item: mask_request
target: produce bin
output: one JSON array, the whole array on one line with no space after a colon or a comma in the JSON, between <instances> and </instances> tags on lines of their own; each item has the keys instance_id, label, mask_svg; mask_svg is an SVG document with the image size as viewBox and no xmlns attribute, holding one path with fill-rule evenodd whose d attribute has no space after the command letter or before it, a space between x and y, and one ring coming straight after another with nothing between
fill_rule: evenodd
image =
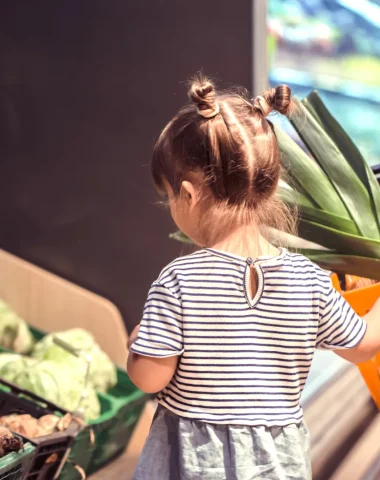
<instances>
[{"instance_id":1,"label":"produce bin","mask_svg":"<svg viewBox=\"0 0 380 480\"><path fill-rule=\"evenodd\" d=\"M33 457L31 462L26 468L23 479L28 480L52 480L57 479L66 460L75 437L81 428L78 424L73 422L66 431L54 433L33 439L22 437L34 447ZM10 383L0 379L0 416L8 415L14 413L25 413L37 418L47 414L54 414L61 416L67 413L66 411L57 406L52 404L41 398Z\"/></svg>"},{"instance_id":2,"label":"produce bin","mask_svg":"<svg viewBox=\"0 0 380 480\"><path fill-rule=\"evenodd\" d=\"M61 473L59 477L59 480L82 480L87 477L84 477L81 473L75 466L68 461L65 464L64 468Z\"/></svg>"},{"instance_id":3,"label":"produce bin","mask_svg":"<svg viewBox=\"0 0 380 480\"><path fill-rule=\"evenodd\" d=\"M17 453L13 452L7 455L0 459L0 480L20 480L24 479L27 471L28 471L30 463L33 461L33 456L35 451L35 447L30 443L24 443L23 450Z\"/></svg>"},{"instance_id":4,"label":"produce bin","mask_svg":"<svg viewBox=\"0 0 380 480\"><path fill-rule=\"evenodd\" d=\"M96 448L90 464L88 472L93 473L108 462L113 458L124 451L137 424L146 403L150 396L137 389L124 371L118 369L117 375L118 381L116 386L104 395L100 396L101 403L108 411L108 419L101 423L92 424L94 431Z\"/></svg>"},{"instance_id":5,"label":"produce bin","mask_svg":"<svg viewBox=\"0 0 380 480\"><path fill-rule=\"evenodd\" d=\"M124 451L127 445L149 396L140 391L134 386L125 372L118 370L118 383L108 394L99 394L102 414L98 419L88 422L87 426L77 437L69 455L69 461L83 468L88 474L93 473ZM77 475L70 466L66 466L61 473L60 480L75 480Z\"/></svg>"},{"instance_id":6,"label":"produce bin","mask_svg":"<svg viewBox=\"0 0 380 480\"><path fill-rule=\"evenodd\" d=\"M93 473L124 451L135 428L147 401L151 396L142 392L135 387L124 370L117 368L117 385L105 394L99 393L98 395L101 405L101 416L95 420L89 421L87 425L76 437L68 458L71 463L79 466L88 473ZM63 468L59 480L74 480L79 477L77 471L68 465ZM38 342L46 334L35 328L31 328L32 334Z\"/></svg>"},{"instance_id":7,"label":"produce bin","mask_svg":"<svg viewBox=\"0 0 380 480\"><path fill-rule=\"evenodd\" d=\"M373 306L376 300L380 298L380 283L377 283L370 286L353 290L346 292L342 292L337 284L335 274L332 278L333 283L354 310L359 316L363 316L368 313ZM358 367L369 390L379 410L380 410L380 354L378 354L370 360L359 364Z\"/></svg>"}]
</instances>

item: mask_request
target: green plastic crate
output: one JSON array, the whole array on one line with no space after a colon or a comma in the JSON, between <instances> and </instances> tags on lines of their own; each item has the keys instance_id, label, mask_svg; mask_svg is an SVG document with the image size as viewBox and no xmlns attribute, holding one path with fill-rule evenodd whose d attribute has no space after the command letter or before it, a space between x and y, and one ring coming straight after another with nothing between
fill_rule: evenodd
<instances>
[{"instance_id":1,"label":"green plastic crate","mask_svg":"<svg viewBox=\"0 0 380 480\"><path fill-rule=\"evenodd\" d=\"M78 465L88 473L93 473L124 451L127 445L146 403L152 397L137 389L129 378L126 372L118 367L117 374L117 385L105 394L99 393L98 395L101 405L101 414L99 418L89 422L87 427L77 436L68 458L72 464ZM78 471L72 469L70 465L66 465L62 471L59 478L63 480L76 480ZM37 329L31 328L33 335L38 342L45 334Z\"/></svg>"},{"instance_id":2,"label":"green plastic crate","mask_svg":"<svg viewBox=\"0 0 380 480\"><path fill-rule=\"evenodd\" d=\"M93 473L99 469L125 450L146 403L151 397L137 389L129 378L126 372L118 367L117 372L117 385L105 394L99 393L98 395L101 405L101 414L99 418L89 422L87 427L77 436L68 458L71 464L78 465L88 473ZM77 480L78 472L67 463L59 476L60 480ZM29 327L37 342L44 337L45 333L35 328ZM0 352L7 350L0 348Z\"/></svg>"},{"instance_id":3,"label":"green plastic crate","mask_svg":"<svg viewBox=\"0 0 380 480\"><path fill-rule=\"evenodd\" d=\"M83 477L79 471L75 468L75 466L68 462L66 462L64 469L60 472L59 480L81 480L84 478Z\"/></svg>"},{"instance_id":4,"label":"green plastic crate","mask_svg":"<svg viewBox=\"0 0 380 480\"><path fill-rule=\"evenodd\" d=\"M102 413L99 418L88 423L87 427L77 436L68 458L69 462L75 465L79 465L84 470L88 473L91 462L96 450L99 446L99 436L102 431L107 429L111 431L116 421L113 414L111 402L107 399L103 398L103 396L99 395ZM67 470L73 470L65 466L61 474L63 480L72 479Z\"/></svg>"},{"instance_id":5,"label":"green plastic crate","mask_svg":"<svg viewBox=\"0 0 380 480\"><path fill-rule=\"evenodd\" d=\"M23 450L18 453L13 452L0 459L0 480L21 480L24 478L24 474L27 470L33 458L35 447L29 443L25 443Z\"/></svg>"},{"instance_id":6,"label":"green plastic crate","mask_svg":"<svg viewBox=\"0 0 380 480\"><path fill-rule=\"evenodd\" d=\"M118 385L108 394L99 394L102 413L98 419L91 421L88 425L77 437L69 455L69 461L80 466L88 473L93 473L110 461L125 450L147 400L149 396L136 389L125 372L118 370ZM72 480L65 468L61 475L64 480Z\"/></svg>"},{"instance_id":7,"label":"green plastic crate","mask_svg":"<svg viewBox=\"0 0 380 480\"><path fill-rule=\"evenodd\" d=\"M34 447L34 453L31 461L27 468L22 480L51 480L59 473L63 466L77 434L77 426L74 425L64 432L58 432L34 439L17 434L16 435L22 439L24 444L29 443ZM15 412L26 413L38 418L44 415L53 413L59 416L65 414L66 411L48 402L41 399L15 385L9 384L0 378L0 415L6 415Z\"/></svg>"},{"instance_id":8,"label":"green plastic crate","mask_svg":"<svg viewBox=\"0 0 380 480\"><path fill-rule=\"evenodd\" d=\"M118 381L116 386L104 395L103 402L108 401L110 405L112 414L110 421L101 426L99 424L94 430L96 447L88 472L93 473L112 459L117 455L123 452L127 446L140 417L146 403L151 397L137 389L124 371L118 369L117 375Z\"/></svg>"}]
</instances>

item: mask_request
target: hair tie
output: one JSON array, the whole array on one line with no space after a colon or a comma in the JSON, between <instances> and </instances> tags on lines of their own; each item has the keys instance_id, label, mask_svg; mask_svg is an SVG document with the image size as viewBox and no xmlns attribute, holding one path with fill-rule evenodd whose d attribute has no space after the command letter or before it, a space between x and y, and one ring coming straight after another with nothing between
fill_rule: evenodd
<instances>
[{"instance_id":1,"label":"hair tie","mask_svg":"<svg viewBox=\"0 0 380 480\"><path fill-rule=\"evenodd\" d=\"M209 119L215 117L220 111L219 104L215 102L214 107L213 109L209 108L202 109L198 107L197 110L198 114L202 116L207 119Z\"/></svg>"},{"instance_id":2,"label":"hair tie","mask_svg":"<svg viewBox=\"0 0 380 480\"><path fill-rule=\"evenodd\" d=\"M256 96L253 102L253 107L257 110L265 117L269 115L269 113L271 113L273 109L271 106L263 96Z\"/></svg>"}]
</instances>

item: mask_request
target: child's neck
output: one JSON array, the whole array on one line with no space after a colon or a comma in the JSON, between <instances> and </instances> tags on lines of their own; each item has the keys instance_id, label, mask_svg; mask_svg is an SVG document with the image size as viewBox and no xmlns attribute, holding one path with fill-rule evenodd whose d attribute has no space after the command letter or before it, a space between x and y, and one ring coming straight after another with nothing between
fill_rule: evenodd
<instances>
[{"instance_id":1,"label":"child's neck","mask_svg":"<svg viewBox=\"0 0 380 480\"><path fill-rule=\"evenodd\" d=\"M226 236L212 244L211 248L243 257L247 257L256 258L260 256L275 256L279 254L279 250L268 242L260 233L252 231L252 227L241 226Z\"/></svg>"}]
</instances>

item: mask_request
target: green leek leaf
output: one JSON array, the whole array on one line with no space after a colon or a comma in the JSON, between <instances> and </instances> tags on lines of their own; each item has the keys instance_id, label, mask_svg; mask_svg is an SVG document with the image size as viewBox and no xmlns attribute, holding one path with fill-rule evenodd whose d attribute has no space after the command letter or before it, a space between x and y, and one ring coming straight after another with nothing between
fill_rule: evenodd
<instances>
[{"instance_id":1,"label":"green leek leaf","mask_svg":"<svg viewBox=\"0 0 380 480\"><path fill-rule=\"evenodd\" d=\"M317 208L305 206L300 206L300 212L301 218L314 222L319 223L346 233L349 233L355 235L359 233L355 224L352 220L341 217L322 210Z\"/></svg>"},{"instance_id":2,"label":"green leek leaf","mask_svg":"<svg viewBox=\"0 0 380 480\"><path fill-rule=\"evenodd\" d=\"M312 104L309 100L309 96L301 100L302 102L302 103L313 117L323 128L325 128L321 121L320 117L318 116L317 112Z\"/></svg>"},{"instance_id":3,"label":"green leek leaf","mask_svg":"<svg viewBox=\"0 0 380 480\"><path fill-rule=\"evenodd\" d=\"M354 222L350 219L335 215L315 207L312 202L309 201L307 197L296 191L290 187L285 187L280 185L278 188L278 194L282 201L291 205L299 207L300 216L304 219L323 224L344 232L356 235L358 234L358 230Z\"/></svg>"},{"instance_id":4,"label":"green leek leaf","mask_svg":"<svg viewBox=\"0 0 380 480\"><path fill-rule=\"evenodd\" d=\"M336 190L362 235L369 238L380 239L380 233L375 221L369 195L364 186L351 166L343 156L335 144L317 121L315 120L302 103L296 100L299 109L298 114L293 116L292 122L300 136L320 166L326 174ZM336 214L330 209L322 207L322 208Z\"/></svg>"},{"instance_id":5,"label":"green leek leaf","mask_svg":"<svg viewBox=\"0 0 380 480\"><path fill-rule=\"evenodd\" d=\"M278 141L280 150L284 158L284 165L295 184L295 189L316 205L322 209L346 218L350 218L346 208L327 176L313 159L306 154L291 138L280 129L275 127L276 136Z\"/></svg>"},{"instance_id":6,"label":"green leek leaf","mask_svg":"<svg viewBox=\"0 0 380 480\"><path fill-rule=\"evenodd\" d=\"M180 242L182 243L189 244L193 245L194 244L190 238L185 235L182 231L179 230L169 235L169 238Z\"/></svg>"},{"instance_id":7,"label":"green leek leaf","mask_svg":"<svg viewBox=\"0 0 380 480\"><path fill-rule=\"evenodd\" d=\"M299 230L303 238L305 239L334 250L341 254L346 254L361 255L373 258L380 258L380 241L350 234L313 222L307 220L301 219L299 223Z\"/></svg>"},{"instance_id":8,"label":"green leek leaf","mask_svg":"<svg viewBox=\"0 0 380 480\"><path fill-rule=\"evenodd\" d=\"M320 97L317 91L313 91L302 102L315 119L319 122L336 145L344 157L354 170L369 193L372 205L372 209L379 229L380 231L380 186L373 172L354 143L343 128L331 114Z\"/></svg>"},{"instance_id":9,"label":"green leek leaf","mask_svg":"<svg viewBox=\"0 0 380 480\"><path fill-rule=\"evenodd\" d=\"M380 281L380 259L366 257L354 255L340 255L333 252L323 252L316 250L298 250L299 253L302 253L312 261L318 264L320 267L330 271L342 274L351 274Z\"/></svg>"},{"instance_id":10,"label":"green leek leaf","mask_svg":"<svg viewBox=\"0 0 380 480\"><path fill-rule=\"evenodd\" d=\"M277 193L282 201L287 203L296 204L302 206L314 207L318 208L316 204L307 197L298 191L294 189L288 185L282 182L278 187Z\"/></svg>"}]
</instances>

